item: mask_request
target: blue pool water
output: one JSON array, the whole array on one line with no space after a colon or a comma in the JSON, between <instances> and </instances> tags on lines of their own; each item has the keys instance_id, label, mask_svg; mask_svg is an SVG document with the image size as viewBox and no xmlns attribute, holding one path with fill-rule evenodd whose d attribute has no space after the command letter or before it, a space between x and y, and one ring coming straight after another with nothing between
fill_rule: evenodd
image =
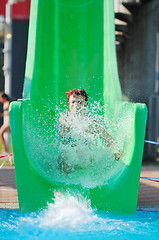
<instances>
[{"instance_id":1,"label":"blue pool water","mask_svg":"<svg viewBox=\"0 0 159 240\"><path fill-rule=\"evenodd\" d=\"M17 210L13 210L0 209L0 240L11 239L9 240L20 239L42 239L76 239L121 239L136 240L140 239L149 240L155 240L159 239L159 212L136 211L138 212L133 215L122 216L120 215L114 215L107 213L101 213L94 211L86 204L73 199L67 200L62 200L58 201L54 204L49 204L47 209L37 213L31 213L27 214L21 213Z\"/></svg>"}]
</instances>

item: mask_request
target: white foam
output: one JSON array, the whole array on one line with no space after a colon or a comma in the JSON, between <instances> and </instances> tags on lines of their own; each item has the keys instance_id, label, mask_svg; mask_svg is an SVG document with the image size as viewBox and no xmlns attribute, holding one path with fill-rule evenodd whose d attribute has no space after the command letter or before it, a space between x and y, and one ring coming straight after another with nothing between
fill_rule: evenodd
<instances>
[{"instance_id":1,"label":"white foam","mask_svg":"<svg viewBox=\"0 0 159 240\"><path fill-rule=\"evenodd\" d=\"M55 194L55 202L54 204L50 204L48 205L48 209L44 211L41 217L40 224L41 227L55 227L73 230L74 229L78 229L85 224L87 224L91 219L92 210L90 206L89 205L89 201L87 201L81 198L80 200L68 194L66 195L61 194L63 193L58 192L56 193Z\"/></svg>"}]
</instances>

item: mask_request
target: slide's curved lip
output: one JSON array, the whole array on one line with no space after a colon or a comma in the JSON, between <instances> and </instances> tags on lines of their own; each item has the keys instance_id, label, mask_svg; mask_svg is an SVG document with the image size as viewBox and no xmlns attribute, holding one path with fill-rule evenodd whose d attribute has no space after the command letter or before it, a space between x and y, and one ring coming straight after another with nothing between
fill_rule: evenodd
<instances>
[{"instance_id":1,"label":"slide's curved lip","mask_svg":"<svg viewBox=\"0 0 159 240\"><path fill-rule=\"evenodd\" d=\"M133 108L133 119L131 133L131 143L129 143L129 147L128 147L126 156L121 158L120 160L116 162L112 169L112 167L111 166L111 171L107 170L109 171L106 174L105 180L105 184L109 184L112 186L116 186L120 182L123 177L120 176L123 176L130 175L131 172L135 170L137 163L133 166L136 161L134 156L136 150L135 147L136 145L138 149L143 148L143 144L142 146L140 142L140 148L138 145L138 138L141 136L138 136L138 131L134 130L136 129L136 120L136 116L138 113L138 111L143 111L144 108L145 113L146 115L146 110L145 106L141 104L123 103L122 104L122 109L124 112L124 106L125 104L125 109L128 110ZM42 170L42 166L38 168L38 167L34 165L31 161L31 158L32 152L28 152L28 147L26 146L30 143L32 145L30 138L31 134L33 139L36 138L32 135L35 134L32 132L27 135L23 132L23 139L26 153L28 157L28 161L29 161L33 171L35 171L47 180L53 183L53 181L49 175L45 177L40 171L41 168ZM25 126L27 122L28 123L30 124L30 129L27 130L29 130L33 128L32 124L34 125L33 121L32 121L34 117L28 111L28 106L32 107L31 106L31 102L30 100L26 100L22 102L23 107L23 111L24 113L28 112L27 115L25 113L25 119L28 115L28 119L25 120L24 124ZM63 183L59 181L55 182L57 185ZM85 171L81 171L81 174L86 174ZM73 185L71 183L69 184L67 181L67 185ZM40 155L39 156L39 161L37 162L40 162ZM35 102L32 106L34 107ZM97 186L99 186L98 183ZM42 135L41 138L43 137ZM24 131L24 127L23 130Z\"/></svg>"}]
</instances>

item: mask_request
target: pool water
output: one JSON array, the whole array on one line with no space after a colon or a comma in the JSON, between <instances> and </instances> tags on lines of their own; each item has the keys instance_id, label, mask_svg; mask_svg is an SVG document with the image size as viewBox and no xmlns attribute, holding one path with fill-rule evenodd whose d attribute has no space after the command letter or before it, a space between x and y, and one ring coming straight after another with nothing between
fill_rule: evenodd
<instances>
[{"instance_id":1,"label":"pool water","mask_svg":"<svg viewBox=\"0 0 159 240\"><path fill-rule=\"evenodd\" d=\"M18 239L43 239L107 239L133 239L155 240L159 239L159 212L136 211L138 212L133 215L115 215L108 213L100 213L91 209L88 202L80 202L74 198L62 199L56 201L55 204L48 204L48 209L46 209L36 213L29 213L25 214L15 209L0 209L0 240L11 239L9 240Z\"/></svg>"}]
</instances>

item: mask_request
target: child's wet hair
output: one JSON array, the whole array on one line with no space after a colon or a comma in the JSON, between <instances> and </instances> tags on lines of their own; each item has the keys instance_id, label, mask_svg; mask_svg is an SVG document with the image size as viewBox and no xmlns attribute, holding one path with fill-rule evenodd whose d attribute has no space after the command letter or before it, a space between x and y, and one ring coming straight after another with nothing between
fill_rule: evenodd
<instances>
[{"instance_id":1,"label":"child's wet hair","mask_svg":"<svg viewBox=\"0 0 159 240\"><path fill-rule=\"evenodd\" d=\"M69 99L71 95L77 95L78 96L79 95L84 97L86 102L88 102L88 96L84 89L72 89L74 90L69 90L71 91L67 92L67 100L69 104Z\"/></svg>"},{"instance_id":2,"label":"child's wet hair","mask_svg":"<svg viewBox=\"0 0 159 240\"><path fill-rule=\"evenodd\" d=\"M5 93L4 92L0 92L0 97L6 99L7 101L11 101L10 100L9 96Z\"/></svg>"}]
</instances>

